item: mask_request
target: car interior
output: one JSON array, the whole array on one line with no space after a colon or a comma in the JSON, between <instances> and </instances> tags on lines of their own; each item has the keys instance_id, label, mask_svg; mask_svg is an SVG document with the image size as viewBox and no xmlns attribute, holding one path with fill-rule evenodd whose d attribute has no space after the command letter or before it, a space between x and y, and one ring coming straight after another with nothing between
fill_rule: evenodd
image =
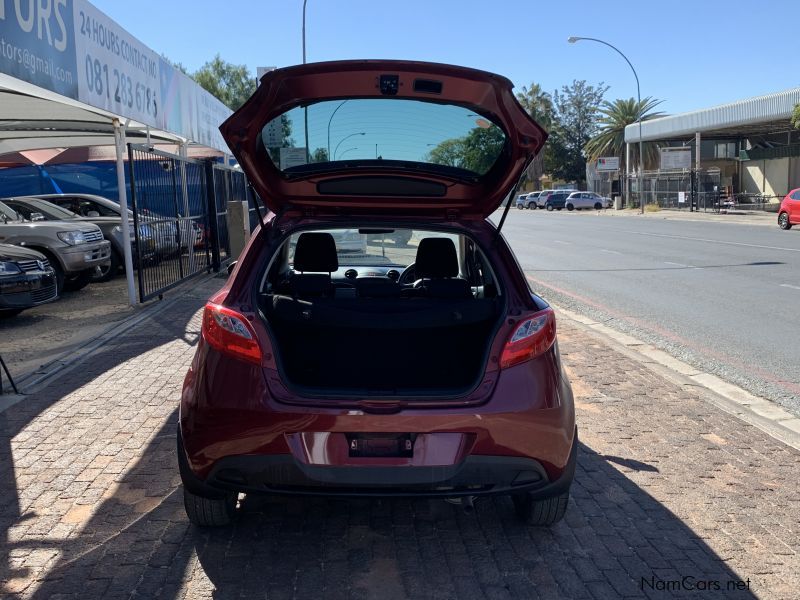
<instances>
[{"instance_id":1,"label":"car interior","mask_svg":"<svg viewBox=\"0 0 800 600\"><path fill-rule=\"evenodd\" d=\"M389 256L373 242L366 257L359 261L337 252L334 236L325 231L300 232L293 247L289 242L283 244L267 268L259 290L260 309L276 343L278 358L290 382L301 387L324 388L326 393L336 392L374 395L454 393L476 385L482 373L493 332L498 325L503 305L503 296L488 261L476 243L464 235L443 236L435 232L414 231L414 244Z\"/></svg>"}]
</instances>

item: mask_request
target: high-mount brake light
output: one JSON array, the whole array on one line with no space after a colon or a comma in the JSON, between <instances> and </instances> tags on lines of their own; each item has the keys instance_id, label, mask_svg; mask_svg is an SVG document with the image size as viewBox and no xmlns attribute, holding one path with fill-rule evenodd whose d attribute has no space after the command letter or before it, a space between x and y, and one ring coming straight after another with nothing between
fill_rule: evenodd
<instances>
[{"instance_id":1,"label":"high-mount brake light","mask_svg":"<svg viewBox=\"0 0 800 600\"><path fill-rule=\"evenodd\" d=\"M205 307L202 328L202 335L209 345L216 350L223 353L245 361L257 364L261 364L262 354L255 331L246 318L238 312L209 301Z\"/></svg>"},{"instance_id":2,"label":"high-mount brake light","mask_svg":"<svg viewBox=\"0 0 800 600\"><path fill-rule=\"evenodd\" d=\"M556 337L556 325L553 310L548 308L534 314L520 323L504 347L500 362L500 368L504 369L537 357L543 354L554 344Z\"/></svg>"}]
</instances>

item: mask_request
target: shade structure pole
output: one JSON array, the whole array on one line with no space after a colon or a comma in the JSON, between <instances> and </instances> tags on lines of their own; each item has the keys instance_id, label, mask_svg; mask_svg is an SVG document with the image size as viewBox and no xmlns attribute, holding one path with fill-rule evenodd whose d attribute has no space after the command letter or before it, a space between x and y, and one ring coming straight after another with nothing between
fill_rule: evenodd
<instances>
[{"instance_id":1,"label":"shade structure pole","mask_svg":"<svg viewBox=\"0 0 800 600\"><path fill-rule=\"evenodd\" d=\"M134 281L133 263L131 237L131 224L128 211L127 195L124 160L126 145L126 137L125 128L117 118L113 122L115 139L117 180L119 193L118 199L121 211L124 264L126 277L128 296L130 306L135 306L137 302L136 291Z\"/></svg>"}]
</instances>

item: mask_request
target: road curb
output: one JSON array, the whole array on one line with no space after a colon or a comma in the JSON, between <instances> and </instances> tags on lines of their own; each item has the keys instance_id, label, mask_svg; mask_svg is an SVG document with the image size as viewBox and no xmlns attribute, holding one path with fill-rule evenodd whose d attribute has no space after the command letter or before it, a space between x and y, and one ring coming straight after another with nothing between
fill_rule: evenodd
<instances>
[{"instance_id":1,"label":"road curb","mask_svg":"<svg viewBox=\"0 0 800 600\"><path fill-rule=\"evenodd\" d=\"M759 429L774 438L800 451L800 419L773 402L754 395L709 373L705 373L657 348L628 334L617 331L605 324L567 309L551 304L561 318L569 320L579 328L617 351L643 365L657 374L682 387L702 392L702 398L718 408Z\"/></svg>"}]
</instances>

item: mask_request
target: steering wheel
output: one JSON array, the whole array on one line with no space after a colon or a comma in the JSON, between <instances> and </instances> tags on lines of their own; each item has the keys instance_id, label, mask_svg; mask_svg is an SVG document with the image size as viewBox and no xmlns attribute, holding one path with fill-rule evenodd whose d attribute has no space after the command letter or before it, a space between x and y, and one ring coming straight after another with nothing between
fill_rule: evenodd
<instances>
[{"instance_id":1,"label":"steering wheel","mask_svg":"<svg viewBox=\"0 0 800 600\"><path fill-rule=\"evenodd\" d=\"M415 283L416 279L416 274L415 263L412 263L403 270L398 279L398 284L405 286Z\"/></svg>"}]
</instances>

